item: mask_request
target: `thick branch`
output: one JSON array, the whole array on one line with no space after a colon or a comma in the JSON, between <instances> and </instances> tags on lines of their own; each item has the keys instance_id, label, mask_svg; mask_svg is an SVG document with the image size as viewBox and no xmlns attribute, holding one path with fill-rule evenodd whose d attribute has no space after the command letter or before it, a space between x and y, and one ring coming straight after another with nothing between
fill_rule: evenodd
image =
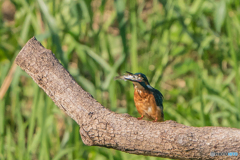
<instances>
[{"instance_id":1,"label":"thick branch","mask_svg":"<svg viewBox=\"0 0 240 160\"><path fill-rule=\"evenodd\" d=\"M101 146L115 149L130 153L137 154L173 158L178 158L185 159L189 158L204 159L226 159L225 156L210 157L210 152L237 152L240 154L240 129L217 127L190 127L171 121L167 121L160 123L156 123L143 120L139 120L126 114L117 114L105 108L99 103L88 93L80 87L58 61L50 50L45 49L34 37L27 42L27 43L20 52L16 59L16 63L31 76L36 83L43 89L59 108L60 108L79 124L80 128L80 132L83 142L87 145ZM231 158L239 158L239 156Z\"/></svg>"}]
</instances>

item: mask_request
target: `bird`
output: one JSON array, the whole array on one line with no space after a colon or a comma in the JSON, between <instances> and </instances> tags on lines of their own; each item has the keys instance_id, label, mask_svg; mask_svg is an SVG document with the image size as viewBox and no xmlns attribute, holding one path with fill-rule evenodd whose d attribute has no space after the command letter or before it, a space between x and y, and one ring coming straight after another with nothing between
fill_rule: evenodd
<instances>
[{"instance_id":1,"label":"bird","mask_svg":"<svg viewBox=\"0 0 240 160\"><path fill-rule=\"evenodd\" d=\"M134 102L137 109L137 110L141 116L137 119L141 120L144 116L148 118L153 120L153 122L162 122L164 121L163 104L163 96L161 92L151 86L146 76L142 73L136 73L134 74L130 72L126 72L124 75L115 77L114 79L116 80L118 79L122 79L126 81L130 81L133 83L134 89Z\"/></svg>"}]
</instances>

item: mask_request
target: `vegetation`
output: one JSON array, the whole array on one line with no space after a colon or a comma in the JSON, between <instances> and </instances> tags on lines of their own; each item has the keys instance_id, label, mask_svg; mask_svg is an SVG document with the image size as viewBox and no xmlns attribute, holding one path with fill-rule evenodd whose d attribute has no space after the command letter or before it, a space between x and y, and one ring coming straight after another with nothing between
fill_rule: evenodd
<instances>
[{"instance_id":1,"label":"vegetation","mask_svg":"<svg viewBox=\"0 0 240 160\"><path fill-rule=\"evenodd\" d=\"M133 0L129 1L123 0L77 0L73 1L49 0L12 0L16 10L14 22L9 22L3 8L0 17L0 85L2 90L8 83L3 83L6 77L11 77L10 70L11 66L15 71L9 88L0 101L0 159L16 159L23 160L38 159L42 160L55 159L87 159L91 160L118 159L132 159L153 160L162 158L133 155L105 148L85 146L82 142L79 133L79 126L62 112L43 91L39 88L27 74L18 67L14 68L14 59L26 42L34 35L42 43L44 47L52 50L63 65L83 88L90 93L104 106L117 113L128 113L132 116L139 116L133 102L133 88L131 83L123 81L114 81L113 77L126 71L145 73L152 86L160 90L164 96L164 111L166 120L174 120L180 123L191 126L219 126L240 128L240 83L239 79L240 17L240 0L153 0ZM4 6L5 1L0 1L0 6Z\"/></svg>"}]
</instances>

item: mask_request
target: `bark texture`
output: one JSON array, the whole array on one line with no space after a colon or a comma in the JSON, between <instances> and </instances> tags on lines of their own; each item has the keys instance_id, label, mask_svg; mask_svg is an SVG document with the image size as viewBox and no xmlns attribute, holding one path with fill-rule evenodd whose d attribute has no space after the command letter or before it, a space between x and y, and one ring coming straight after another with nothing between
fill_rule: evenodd
<instances>
[{"instance_id":1,"label":"bark texture","mask_svg":"<svg viewBox=\"0 0 240 160\"><path fill-rule=\"evenodd\" d=\"M117 114L105 108L99 103L88 93L81 88L75 81L69 73L59 62L51 51L46 49L33 36L22 49L16 59L16 63L33 78L33 79L47 94L53 101L60 108L79 124L80 128L80 134L84 143L88 145L100 146L115 149L134 154L146 155L173 158L186 159L226 159L230 158L239 160L240 156L235 157L217 156L214 157L210 156L210 152L238 152L240 155L240 130L235 128L213 127L191 127L180 124L170 120L168 121L156 123L149 121L139 120L126 114Z\"/></svg>"}]
</instances>

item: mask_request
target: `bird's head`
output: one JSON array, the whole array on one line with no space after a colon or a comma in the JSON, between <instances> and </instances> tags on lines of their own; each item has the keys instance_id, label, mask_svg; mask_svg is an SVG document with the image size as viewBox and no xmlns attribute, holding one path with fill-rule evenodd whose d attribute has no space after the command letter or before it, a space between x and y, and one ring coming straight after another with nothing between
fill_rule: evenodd
<instances>
[{"instance_id":1,"label":"bird's head","mask_svg":"<svg viewBox=\"0 0 240 160\"><path fill-rule=\"evenodd\" d=\"M132 82L134 86L134 88L141 89L145 89L149 88L150 85L148 80L146 76L145 75L141 73L137 73L133 74L134 73L127 72L127 76L124 77L125 80L132 81Z\"/></svg>"}]
</instances>

